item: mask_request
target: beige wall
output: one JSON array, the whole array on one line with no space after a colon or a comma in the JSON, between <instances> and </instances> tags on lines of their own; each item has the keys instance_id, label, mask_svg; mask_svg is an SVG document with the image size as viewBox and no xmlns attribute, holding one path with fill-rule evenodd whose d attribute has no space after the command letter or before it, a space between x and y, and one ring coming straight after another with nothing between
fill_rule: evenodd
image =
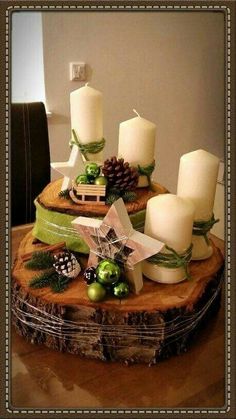
<instances>
[{"instance_id":1,"label":"beige wall","mask_svg":"<svg viewBox=\"0 0 236 419\"><path fill-rule=\"evenodd\" d=\"M66 160L69 154L68 142L70 137L69 95L71 91L80 87L82 83L69 81L69 61L85 61L89 66L89 79L91 86L103 92L104 104L104 135L107 140L105 155L110 156L117 153L119 123L134 116L131 109L135 108L144 117L157 124L156 164L156 179L175 193L179 160L183 153L199 148L203 148L223 158L224 148L224 56L223 46L224 38L223 14L212 12L121 12L44 12L43 18L44 58L47 108L53 113L49 123L51 154L52 161Z\"/></svg>"}]
</instances>

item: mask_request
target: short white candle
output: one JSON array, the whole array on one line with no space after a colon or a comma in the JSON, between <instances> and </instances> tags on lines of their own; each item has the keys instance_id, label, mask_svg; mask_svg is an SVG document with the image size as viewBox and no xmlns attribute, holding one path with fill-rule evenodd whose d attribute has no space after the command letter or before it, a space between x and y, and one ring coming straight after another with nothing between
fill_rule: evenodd
<instances>
[{"instance_id":1,"label":"short white candle","mask_svg":"<svg viewBox=\"0 0 236 419\"><path fill-rule=\"evenodd\" d=\"M194 206L191 201L172 194L163 194L150 199L147 204L145 226L145 234L150 236L163 242L168 246L172 248L179 253L183 253L188 249L191 244L192 236L192 231L194 215ZM183 268L164 268L146 261L143 264L143 272L146 277L158 282L170 283L179 282L185 279L185 273ZM166 249L162 252L168 252Z\"/></svg>"},{"instance_id":2,"label":"short white candle","mask_svg":"<svg viewBox=\"0 0 236 419\"><path fill-rule=\"evenodd\" d=\"M70 97L71 125L71 129L74 129L77 136L81 144L87 144L96 141L100 141L103 137L103 117L102 96L101 92L91 87L86 84L86 85L76 90L71 92ZM100 152L96 154L88 154L87 156L89 160L98 160L98 161L103 159L103 154L104 153Z\"/></svg>"},{"instance_id":3,"label":"short white candle","mask_svg":"<svg viewBox=\"0 0 236 419\"><path fill-rule=\"evenodd\" d=\"M177 191L177 196L184 197L191 199L195 207L195 221L207 221L212 218L216 187L220 160L219 158L204 150L200 149L183 155L180 160ZM204 259L210 256L212 252L211 247L207 246L206 242L203 236L193 236L193 242L194 246L193 251L193 259Z\"/></svg>"},{"instance_id":4,"label":"short white candle","mask_svg":"<svg viewBox=\"0 0 236 419\"><path fill-rule=\"evenodd\" d=\"M152 164L154 160L155 147L156 131L156 125L153 123L143 118L135 111L134 111L137 115L137 116L124 122L120 123L119 132L119 141L118 156L128 162L134 166L144 166ZM142 181L139 185L140 187L149 185L146 177L141 175Z\"/></svg>"}]
</instances>

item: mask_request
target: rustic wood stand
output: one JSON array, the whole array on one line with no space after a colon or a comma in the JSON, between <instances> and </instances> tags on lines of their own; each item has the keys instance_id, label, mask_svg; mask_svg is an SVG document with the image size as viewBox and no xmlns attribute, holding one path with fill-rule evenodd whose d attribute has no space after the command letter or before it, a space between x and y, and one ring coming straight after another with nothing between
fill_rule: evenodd
<instances>
[{"instance_id":1,"label":"rustic wood stand","mask_svg":"<svg viewBox=\"0 0 236 419\"><path fill-rule=\"evenodd\" d=\"M70 283L69 287L63 294L53 294L48 287L36 290L29 288L28 283L37 272L25 269L22 256L33 251L43 249L47 246L41 243L33 244L33 237L30 231L25 237L19 247L12 273L12 319L18 333L34 344L43 344L54 349L104 361L116 360L128 363L137 362L143 362L153 364L159 360L184 351L188 348L193 336L206 321L210 315L215 315L220 305L220 300L224 259L219 249L213 245L213 254L211 258L203 261L191 262L190 267L192 279L175 285L158 284L146 279L142 290L139 295L130 295L127 299L119 300L111 297L100 303L91 303L86 295L87 287L81 275ZM86 259L83 255L82 263L86 263ZM69 336L68 329L73 337Z\"/></svg>"}]
</instances>

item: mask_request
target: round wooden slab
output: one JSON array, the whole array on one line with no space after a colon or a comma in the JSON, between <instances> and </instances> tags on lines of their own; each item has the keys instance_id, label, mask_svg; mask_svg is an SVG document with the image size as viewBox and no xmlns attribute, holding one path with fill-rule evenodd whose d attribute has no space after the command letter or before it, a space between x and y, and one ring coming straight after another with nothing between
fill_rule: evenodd
<instances>
[{"instance_id":1,"label":"round wooden slab","mask_svg":"<svg viewBox=\"0 0 236 419\"><path fill-rule=\"evenodd\" d=\"M48 184L39 196L38 199L39 203L44 207L49 210L60 212L67 213L71 215L93 217L105 216L110 206L104 205L99 206L94 204L79 205L70 200L64 199L59 197L58 195L61 189L62 179L59 179ZM146 209L147 202L150 198L159 194L168 193L167 189L157 183L153 183L152 188L154 190L150 190L147 188L138 188L136 191L137 195L137 199L135 202L127 203L126 208L129 214L135 213Z\"/></svg>"},{"instance_id":2,"label":"round wooden slab","mask_svg":"<svg viewBox=\"0 0 236 419\"><path fill-rule=\"evenodd\" d=\"M190 263L190 271L192 279L175 285L159 284L149 280L144 280L144 286L139 295L130 295L127 299L119 300L111 297L100 303L91 303L87 296L87 287L82 278L82 274L71 282L68 289L64 293L58 294L52 292L49 288L37 289L32 289L28 286L29 282L38 272L25 269L22 256L30 252L43 249L45 245L32 243L33 238L31 232L25 236L20 245L12 272L13 282L13 306L15 313L13 320L19 333L37 343L42 342L51 347L85 356L106 360L124 360L128 362L143 362L154 363L159 359L186 349L187 342L191 340L192 335L202 322L205 317L219 299L213 298L215 291L219 285L224 263L223 257L219 249L213 245L213 255L205 261L194 261ZM27 311L32 312L32 307L58 316L65 321L74 321L79 325L82 319L83 324L96 326L96 334L91 334L91 339L79 338L72 344L70 340L38 331L36 326L36 331L32 339L32 324L27 328ZM173 321L173 331L178 329L188 315L192 315L194 319L199 318L196 325L183 334L180 333L174 341L168 337L169 323ZM149 341L147 336L140 335L140 327L149 327L159 325L157 336L152 330ZM117 330L111 336L103 331L107 325L114 326ZM17 315L18 311L22 312L22 306L26 314L26 320L22 321ZM128 327L125 333L119 331L118 325ZM203 310L203 314L199 317L199 309ZM129 336L129 328L133 329L131 334ZM28 302L30 309L26 308ZM133 330L137 330L135 336ZM203 308L207 305L207 309Z\"/></svg>"}]
</instances>

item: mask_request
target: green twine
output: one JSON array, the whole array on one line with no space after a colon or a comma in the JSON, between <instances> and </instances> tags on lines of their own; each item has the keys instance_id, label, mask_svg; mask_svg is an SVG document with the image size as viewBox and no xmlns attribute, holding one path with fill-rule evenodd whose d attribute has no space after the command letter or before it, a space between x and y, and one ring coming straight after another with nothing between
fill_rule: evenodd
<instances>
[{"instance_id":1,"label":"green twine","mask_svg":"<svg viewBox=\"0 0 236 419\"><path fill-rule=\"evenodd\" d=\"M139 175L143 175L147 176L149 187L151 187L151 176L155 168L155 159L151 164L144 166L137 165L139 166L137 167Z\"/></svg>"},{"instance_id":2,"label":"green twine","mask_svg":"<svg viewBox=\"0 0 236 419\"><path fill-rule=\"evenodd\" d=\"M172 248L166 245L165 248L171 252L170 254L164 253L158 253L148 258L147 261L153 264L155 264L171 269L182 267L184 269L187 279L191 279L190 275L188 271L188 264L191 260L193 244L191 244L187 250L184 253L180 254L177 252Z\"/></svg>"},{"instance_id":3,"label":"green twine","mask_svg":"<svg viewBox=\"0 0 236 419\"><path fill-rule=\"evenodd\" d=\"M87 154L96 154L102 151L105 145L105 140L103 137L100 141L96 141L85 144L81 144L76 134L74 129L72 129L72 134L73 138L70 141L69 145L72 147L73 145L77 145L79 148L81 153L84 157L87 162L89 160L87 156Z\"/></svg>"},{"instance_id":4,"label":"green twine","mask_svg":"<svg viewBox=\"0 0 236 419\"><path fill-rule=\"evenodd\" d=\"M218 220L220 219L215 219L214 214L210 217L212 218L206 221L194 221L193 226L193 235L199 236L203 236L205 240L207 245L209 245L209 239L207 235L208 232L210 231L214 224L215 224L220 221Z\"/></svg>"}]
</instances>

